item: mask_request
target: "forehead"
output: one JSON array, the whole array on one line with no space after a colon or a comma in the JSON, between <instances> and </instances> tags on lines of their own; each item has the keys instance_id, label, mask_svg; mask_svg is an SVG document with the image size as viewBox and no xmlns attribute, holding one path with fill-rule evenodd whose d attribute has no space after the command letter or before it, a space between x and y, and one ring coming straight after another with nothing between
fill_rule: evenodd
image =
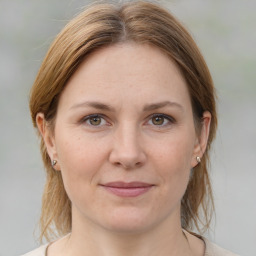
<instances>
[{"instance_id":1,"label":"forehead","mask_svg":"<svg viewBox=\"0 0 256 256\"><path fill-rule=\"evenodd\" d=\"M114 102L121 101L127 101L135 103L139 103L145 101L152 101L175 100L185 103L189 100L189 96L186 83L179 69L172 59L160 50L153 46L134 43L123 43L109 46L101 49L93 53L85 59L68 82L64 91L61 96L60 101L65 101L65 104L72 104L72 101L82 101L93 97L94 100L102 100Z\"/></svg>"}]
</instances>

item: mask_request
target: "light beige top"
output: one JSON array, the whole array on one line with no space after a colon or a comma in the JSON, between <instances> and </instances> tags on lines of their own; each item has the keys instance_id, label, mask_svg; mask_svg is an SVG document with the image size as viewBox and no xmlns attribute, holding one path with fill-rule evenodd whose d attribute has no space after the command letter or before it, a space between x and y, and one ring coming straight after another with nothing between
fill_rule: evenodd
<instances>
[{"instance_id":1,"label":"light beige top","mask_svg":"<svg viewBox=\"0 0 256 256\"><path fill-rule=\"evenodd\" d=\"M222 248L211 242L205 238L202 237L202 238L205 243L205 252L204 256L240 256ZM46 244L22 256L47 256L46 251L47 253L47 248L49 244Z\"/></svg>"}]
</instances>

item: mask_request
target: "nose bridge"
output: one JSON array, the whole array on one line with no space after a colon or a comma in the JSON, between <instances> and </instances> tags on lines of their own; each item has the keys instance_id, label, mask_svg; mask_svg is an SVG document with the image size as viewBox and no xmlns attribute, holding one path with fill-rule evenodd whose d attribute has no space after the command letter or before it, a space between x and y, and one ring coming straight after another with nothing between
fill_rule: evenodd
<instances>
[{"instance_id":1,"label":"nose bridge","mask_svg":"<svg viewBox=\"0 0 256 256\"><path fill-rule=\"evenodd\" d=\"M116 165L120 165L127 169L128 168L134 168L135 166L139 166L144 163L146 158L141 141L141 136L139 128L137 125L131 122L125 122L116 129L114 138L112 151L110 157L110 161Z\"/></svg>"},{"instance_id":2,"label":"nose bridge","mask_svg":"<svg viewBox=\"0 0 256 256\"><path fill-rule=\"evenodd\" d=\"M118 129L116 140L116 145L121 151L129 153L134 154L138 151L139 144L139 134L137 127L134 125L128 124L130 125L124 125Z\"/></svg>"}]
</instances>

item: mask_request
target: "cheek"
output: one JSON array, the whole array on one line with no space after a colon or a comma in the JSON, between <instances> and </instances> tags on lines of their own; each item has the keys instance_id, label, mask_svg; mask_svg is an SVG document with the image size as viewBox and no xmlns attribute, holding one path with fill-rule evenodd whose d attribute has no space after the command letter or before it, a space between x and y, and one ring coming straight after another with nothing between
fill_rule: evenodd
<instances>
[{"instance_id":1,"label":"cheek","mask_svg":"<svg viewBox=\"0 0 256 256\"><path fill-rule=\"evenodd\" d=\"M88 136L76 134L73 135L70 131L59 135L59 137L56 137L56 141L58 157L62 166L61 166L63 170L71 171L71 169L73 173L79 173L82 169L84 173L92 169L91 167L97 165L99 162L104 150L106 150L103 147L104 143L99 144L92 138L88 138Z\"/></svg>"},{"instance_id":2,"label":"cheek","mask_svg":"<svg viewBox=\"0 0 256 256\"><path fill-rule=\"evenodd\" d=\"M102 164L102 160L105 156L106 149L91 140L81 136L73 136L69 133L68 137L60 133L60 139L56 138L56 142L59 162L60 162L61 171L65 188L71 200L73 195L83 194L80 192L87 190L92 183L96 183L100 170Z\"/></svg>"},{"instance_id":3,"label":"cheek","mask_svg":"<svg viewBox=\"0 0 256 256\"><path fill-rule=\"evenodd\" d=\"M162 143L154 144L154 148L152 145L151 148L152 150L148 152L159 164L167 167L163 169L170 169L174 171L181 172L185 172L190 170L190 165L193 154L194 146L194 140L192 139L193 135L189 136L185 136L184 134L180 136L179 135L167 137Z\"/></svg>"},{"instance_id":4,"label":"cheek","mask_svg":"<svg viewBox=\"0 0 256 256\"><path fill-rule=\"evenodd\" d=\"M161 177L161 181L164 185L165 190L168 194L172 194L172 198L174 197L178 198L183 196L187 186L189 178L191 166L190 166L193 153L193 141L189 138L185 136L180 137L176 136L175 138L170 138L160 145L156 147L154 147L154 151L151 151L152 158L154 162L155 167L153 168L159 173L157 174Z\"/></svg>"}]
</instances>

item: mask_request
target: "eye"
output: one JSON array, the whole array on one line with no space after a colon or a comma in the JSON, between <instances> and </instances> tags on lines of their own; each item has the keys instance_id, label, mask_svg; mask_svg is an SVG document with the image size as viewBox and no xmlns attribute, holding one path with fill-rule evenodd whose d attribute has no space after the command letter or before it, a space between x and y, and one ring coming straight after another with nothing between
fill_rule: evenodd
<instances>
[{"instance_id":1,"label":"eye","mask_svg":"<svg viewBox=\"0 0 256 256\"><path fill-rule=\"evenodd\" d=\"M94 115L90 115L84 118L83 117L83 122L84 122L89 126L100 126L107 125L107 122L101 115L97 114L92 114Z\"/></svg>"},{"instance_id":2,"label":"eye","mask_svg":"<svg viewBox=\"0 0 256 256\"><path fill-rule=\"evenodd\" d=\"M174 123L174 119L170 116L163 114L155 114L152 116L151 117L149 121L149 124L156 126L164 126Z\"/></svg>"},{"instance_id":3,"label":"eye","mask_svg":"<svg viewBox=\"0 0 256 256\"><path fill-rule=\"evenodd\" d=\"M154 116L152 119L152 123L155 125L163 125L165 121L165 118L162 116Z\"/></svg>"}]
</instances>

